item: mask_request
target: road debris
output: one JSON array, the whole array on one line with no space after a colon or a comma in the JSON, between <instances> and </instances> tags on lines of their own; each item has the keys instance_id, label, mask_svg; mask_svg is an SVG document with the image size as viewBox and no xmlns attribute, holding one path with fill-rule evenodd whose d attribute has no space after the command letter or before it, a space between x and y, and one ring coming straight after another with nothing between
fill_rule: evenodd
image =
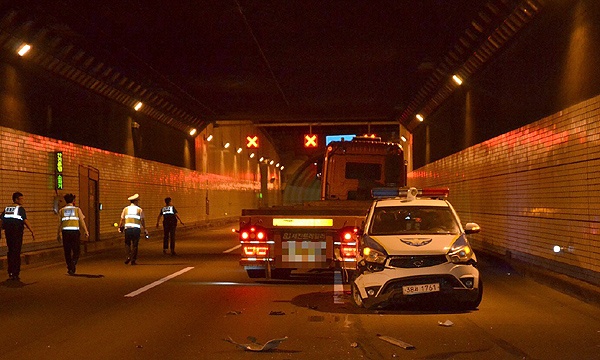
<instances>
[{"instance_id":1,"label":"road debris","mask_svg":"<svg viewBox=\"0 0 600 360\"><path fill-rule=\"evenodd\" d=\"M268 314L271 315L285 315L285 312L281 311L272 311Z\"/></svg>"},{"instance_id":2,"label":"road debris","mask_svg":"<svg viewBox=\"0 0 600 360\"><path fill-rule=\"evenodd\" d=\"M356 342L353 342L349 345L353 348L358 348L359 346L360 345Z\"/></svg>"},{"instance_id":3,"label":"road debris","mask_svg":"<svg viewBox=\"0 0 600 360\"><path fill-rule=\"evenodd\" d=\"M256 338L252 337L246 338L252 343L245 344L237 343L230 337L223 340L229 342L246 351L260 352L264 352L272 350L278 347L281 343L281 342L285 341L288 337L287 336L283 338L274 339L270 340L266 343L264 345L257 342Z\"/></svg>"},{"instance_id":4,"label":"road debris","mask_svg":"<svg viewBox=\"0 0 600 360\"><path fill-rule=\"evenodd\" d=\"M382 340L392 344L403 348L407 350L411 350L416 348L412 345L397 339L387 336L377 334L378 337Z\"/></svg>"},{"instance_id":5,"label":"road debris","mask_svg":"<svg viewBox=\"0 0 600 360\"><path fill-rule=\"evenodd\" d=\"M438 325L441 326L446 327L450 327L454 325L453 321L447 320L444 322L438 321Z\"/></svg>"},{"instance_id":6,"label":"road debris","mask_svg":"<svg viewBox=\"0 0 600 360\"><path fill-rule=\"evenodd\" d=\"M225 315L239 315L243 312L239 311L230 311Z\"/></svg>"}]
</instances>

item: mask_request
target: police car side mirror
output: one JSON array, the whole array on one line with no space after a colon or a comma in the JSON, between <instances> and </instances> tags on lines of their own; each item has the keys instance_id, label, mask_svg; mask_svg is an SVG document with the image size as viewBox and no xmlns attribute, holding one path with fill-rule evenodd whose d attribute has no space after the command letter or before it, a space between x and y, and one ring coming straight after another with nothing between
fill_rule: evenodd
<instances>
[{"instance_id":1,"label":"police car side mirror","mask_svg":"<svg viewBox=\"0 0 600 360\"><path fill-rule=\"evenodd\" d=\"M467 223L465 226L465 234L472 234L479 233L481 229L480 230L480 226L476 223Z\"/></svg>"}]
</instances>

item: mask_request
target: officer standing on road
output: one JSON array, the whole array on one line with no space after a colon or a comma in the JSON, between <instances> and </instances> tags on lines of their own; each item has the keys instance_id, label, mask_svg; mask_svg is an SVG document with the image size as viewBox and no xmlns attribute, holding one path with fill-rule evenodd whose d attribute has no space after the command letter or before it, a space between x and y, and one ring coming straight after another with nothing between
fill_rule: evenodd
<instances>
[{"instance_id":1,"label":"officer standing on road","mask_svg":"<svg viewBox=\"0 0 600 360\"><path fill-rule=\"evenodd\" d=\"M61 243L61 233L66 264L69 276L76 273L76 267L80 254L80 228L83 228L86 238L89 238L89 233L84 220L84 216L80 208L74 205L75 195L71 194L63 195L67 205L59 210L59 223L57 233L57 240Z\"/></svg>"},{"instance_id":2,"label":"officer standing on road","mask_svg":"<svg viewBox=\"0 0 600 360\"><path fill-rule=\"evenodd\" d=\"M162 208L158 216L157 220L156 227L159 227L160 218L163 217L164 240L163 243L163 253L166 254L170 246L171 255L174 256L176 255L175 248L175 234L178 220L183 226L184 224L180 218L176 209L173 205L170 197L166 197L165 202L166 206ZM169 237L170 238L170 245L169 243Z\"/></svg>"},{"instance_id":3,"label":"officer standing on road","mask_svg":"<svg viewBox=\"0 0 600 360\"><path fill-rule=\"evenodd\" d=\"M33 231L28 222L25 209L21 206L24 204L23 193L16 192L12 194L13 205L7 206L0 215L0 228L4 229L8 251L7 254L9 279L14 280L20 280L21 251L23 240L24 227L27 227L31 233L34 242L35 238Z\"/></svg>"},{"instance_id":4,"label":"officer standing on road","mask_svg":"<svg viewBox=\"0 0 600 360\"><path fill-rule=\"evenodd\" d=\"M124 231L125 235L126 256L125 264L136 265L138 250L138 248L142 227L146 236L149 235L145 225L144 211L138 206L139 202L139 194L134 194L127 199L132 203L123 209L119 225L119 230Z\"/></svg>"}]
</instances>

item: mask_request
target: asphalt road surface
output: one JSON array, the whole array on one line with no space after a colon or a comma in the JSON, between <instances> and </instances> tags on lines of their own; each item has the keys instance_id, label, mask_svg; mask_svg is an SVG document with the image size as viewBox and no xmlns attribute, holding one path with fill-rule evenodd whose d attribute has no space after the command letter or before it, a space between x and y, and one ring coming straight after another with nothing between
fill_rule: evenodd
<instances>
[{"instance_id":1,"label":"asphalt road surface","mask_svg":"<svg viewBox=\"0 0 600 360\"><path fill-rule=\"evenodd\" d=\"M261 281L248 278L238 263L237 236L226 227L206 230L180 231L177 246L178 256L163 255L161 239L141 240L138 266L124 265L124 252L118 249L82 257L75 276L67 276L65 265L57 259L42 265L23 266L20 282L7 280L0 283L0 359L350 359L600 359L600 310L597 305L585 303L516 273L505 264L487 259L480 260L485 284L483 301L477 311L463 312L441 304L415 305L381 311L369 311L355 308L350 302L349 287L339 284L339 274L331 273L293 276L292 281ZM245 351L226 339L245 344L253 343L249 337L262 344L273 339L285 339L273 350L266 352ZM383 340L387 338L401 341L414 347L410 350Z\"/></svg>"}]
</instances>

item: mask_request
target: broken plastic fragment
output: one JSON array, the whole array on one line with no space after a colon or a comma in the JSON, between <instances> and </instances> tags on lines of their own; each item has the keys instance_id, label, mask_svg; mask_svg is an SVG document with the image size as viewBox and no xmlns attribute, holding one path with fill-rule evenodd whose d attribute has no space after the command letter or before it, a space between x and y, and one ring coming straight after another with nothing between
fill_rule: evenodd
<instances>
[{"instance_id":1,"label":"broken plastic fragment","mask_svg":"<svg viewBox=\"0 0 600 360\"><path fill-rule=\"evenodd\" d=\"M359 346L357 342L353 342L349 345L353 348L358 348Z\"/></svg>"},{"instance_id":2,"label":"broken plastic fragment","mask_svg":"<svg viewBox=\"0 0 600 360\"><path fill-rule=\"evenodd\" d=\"M452 321L448 320L447 320L444 322L438 321L438 325L440 326L449 327L453 326L454 324Z\"/></svg>"},{"instance_id":3,"label":"broken plastic fragment","mask_svg":"<svg viewBox=\"0 0 600 360\"><path fill-rule=\"evenodd\" d=\"M274 349L278 347L281 342L285 341L288 337L287 336L283 338L274 339L270 340L263 345L259 343L257 343L255 338L249 337L248 339L253 343L245 344L238 343L230 338L224 340L233 344L244 350L249 351L260 352L269 351Z\"/></svg>"},{"instance_id":4,"label":"broken plastic fragment","mask_svg":"<svg viewBox=\"0 0 600 360\"><path fill-rule=\"evenodd\" d=\"M281 311L272 311L268 314L271 315L285 315L285 312Z\"/></svg>"},{"instance_id":5,"label":"broken plastic fragment","mask_svg":"<svg viewBox=\"0 0 600 360\"><path fill-rule=\"evenodd\" d=\"M403 348L407 350L415 349L416 348L412 345L397 339L388 336L378 335L380 334L376 335L382 340Z\"/></svg>"},{"instance_id":6,"label":"broken plastic fragment","mask_svg":"<svg viewBox=\"0 0 600 360\"><path fill-rule=\"evenodd\" d=\"M241 311L231 311L227 312L227 315L238 315L242 313Z\"/></svg>"}]
</instances>

